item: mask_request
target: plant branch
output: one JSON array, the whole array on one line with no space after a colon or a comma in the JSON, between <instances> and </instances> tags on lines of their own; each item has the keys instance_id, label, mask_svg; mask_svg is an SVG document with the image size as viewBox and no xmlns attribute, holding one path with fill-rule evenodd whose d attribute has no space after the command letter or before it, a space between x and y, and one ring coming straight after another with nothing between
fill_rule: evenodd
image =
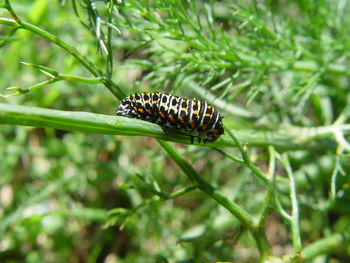
<instances>
[{"instance_id":1,"label":"plant branch","mask_svg":"<svg viewBox=\"0 0 350 263\"><path fill-rule=\"evenodd\" d=\"M326 237L322 239L320 239L311 244L306 247L301 251L300 256L295 262L307 261L317 257L317 256L321 255L326 254L341 246L345 244L349 244L350 242L350 228L347 228L346 230L341 233L336 233Z\"/></svg>"},{"instance_id":2,"label":"plant branch","mask_svg":"<svg viewBox=\"0 0 350 263\"><path fill-rule=\"evenodd\" d=\"M231 214L238 218L243 225L248 229L249 229L253 237L256 242L262 258L264 258L270 255L270 245L269 245L264 232L264 229L255 225L253 217L243 209L234 202L223 195L213 186L199 176L199 175L190 164L190 163L183 158L175 149L166 142L162 140L157 140L162 147L177 164L188 177L197 184L198 188L215 200L222 206L226 208Z\"/></svg>"},{"instance_id":3,"label":"plant branch","mask_svg":"<svg viewBox=\"0 0 350 263\"><path fill-rule=\"evenodd\" d=\"M281 160L284 165L289 179L290 191L290 196L292 207L291 225L292 231L292 235L293 247L296 252L300 252L301 248L302 248L301 241L299 221L299 207L297 197L295 180L294 179L294 175L290 165L289 159L288 158L285 154Z\"/></svg>"},{"instance_id":4,"label":"plant branch","mask_svg":"<svg viewBox=\"0 0 350 263\"><path fill-rule=\"evenodd\" d=\"M265 182L269 182L269 180L267 176L254 164L251 161L248 154L247 150L243 148L240 142L236 137L234 133L229 130L227 132L232 139L235 143L240 151L245 164L252 172L262 180Z\"/></svg>"},{"instance_id":5,"label":"plant branch","mask_svg":"<svg viewBox=\"0 0 350 263\"><path fill-rule=\"evenodd\" d=\"M241 221L243 225L245 225L250 230L253 226L253 221L251 216L234 202L228 199L224 196L214 187L206 181L200 177L194 169L175 149L166 142L158 139L158 142L162 147L192 181L197 182L198 188L205 192L228 210Z\"/></svg>"},{"instance_id":6,"label":"plant branch","mask_svg":"<svg viewBox=\"0 0 350 263\"><path fill-rule=\"evenodd\" d=\"M80 53L77 49L63 41L56 36L34 25L21 20L17 16L11 6L8 0L5 0L5 7L9 12L14 19L0 17L0 24L8 25L18 29L24 29L34 33L51 42L55 44L63 49L78 60L93 76L102 78L104 79L103 83L120 101L126 96L119 86L114 83L111 79L104 77L104 73L93 63L85 56Z\"/></svg>"},{"instance_id":7,"label":"plant branch","mask_svg":"<svg viewBox=\"0 0 350 263\"><path fill-rule=\"evenodd\" d=\"M131 136L146 136L186 144L191 144L187 134L183 132L165 132L158 125L141 120L128 118L82 112L74 112L55 110L50 109L17 105L12 105L0 103L0 123L39 127L45 127L64 130L76 131L92 133L109 134ZM254 147L266 147L270 145L277 149L283 150L292 149L304 149L308 144L320 137L332 137L334 134L327 132L333 127L329 126L324 126L317 129L313 128L294 127L293 134L289 134L287 131L278 131L280 130L266 132L262 131L254 131L250 130L234 131L236 140ZM224 135L220 139L213 143L207 144L195 144L208 147L237 147L237 145L230 136ZM267 182L269 178L265 176L261 179ZM294 134L304 134L304 137L299 137ZM249 164L258 173L254 164ZM345 124L338 129L348 128ZM234 132L227 130L227 132L232 134ZM316 131L320 132L317 135Z\"/></svg>"}]
</instances>

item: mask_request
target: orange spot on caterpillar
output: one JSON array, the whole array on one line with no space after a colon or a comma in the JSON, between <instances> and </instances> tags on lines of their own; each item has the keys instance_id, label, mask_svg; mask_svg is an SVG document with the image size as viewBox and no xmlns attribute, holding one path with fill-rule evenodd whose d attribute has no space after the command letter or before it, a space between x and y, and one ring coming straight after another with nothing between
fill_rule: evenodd
<instances>
[{"instance_id":1,"label":"orange spot on caterpillar","mask_svg":"<svg viewBox=\"0 0 350 263\"><path fill-rule=\"evenodd\" d=\"M203 131L207 129L207 125L205 124L203 124L198 128Z\"/></svg>"},{"instance_id":2,"label":"orange spot on caterpillar","mask_svg":"<svg viewBox=\"0 0 350 263\"><path fill-rule=\"evenodd\" d=\"M188 123L191 128L194 128L195 124L196 123L192 120L191 119Z\"/></svg>"}]
</instances>

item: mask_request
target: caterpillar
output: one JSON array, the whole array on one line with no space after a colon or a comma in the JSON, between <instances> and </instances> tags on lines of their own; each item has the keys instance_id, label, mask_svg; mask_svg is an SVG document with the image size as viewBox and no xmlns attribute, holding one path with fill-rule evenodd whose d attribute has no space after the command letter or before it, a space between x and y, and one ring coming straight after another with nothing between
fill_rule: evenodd
<instances>
[{"instance_id":1,"label":"caterpillar","mask_svg":"<svg viewBox=\"0 0 350 263\"><path fill-rule=\"evenodd\" d=\"M195 99L189 100L189 99L165 93L155 92L151 93L132 94L122 100L116 112L117 116L123 116L145 120L158 124L165 130L183 130L189 133L191 144L195 143L193 138L197 137L199 143L203 140L204 144L213 142L219 138L224 132L224 127L222 121L223 117L216 108L202 101Z\"/></svg>"}]
</instances>

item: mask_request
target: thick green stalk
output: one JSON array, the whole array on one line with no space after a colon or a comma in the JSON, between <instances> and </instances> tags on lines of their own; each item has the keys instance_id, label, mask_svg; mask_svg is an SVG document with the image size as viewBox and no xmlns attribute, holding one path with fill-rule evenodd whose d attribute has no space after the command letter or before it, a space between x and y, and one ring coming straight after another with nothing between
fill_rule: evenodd
<instances>
[{"instance_id":1,"label":"thick green stalk","mask_svg":"<svg viewBox=\"0 0 350 263\"><path fill-rule=\"evenodd\" d=\"M146 122L140 120L120 117L82 112L72 112L25 106L4 104L0 103L0 123L5 124L11 124L28 126L50 128L91 133L108 134L134 136L147 136L166 139L170 139L171 136L165 133L158 125ZM180 140L181 136L177 136L177 140ZM187 137L183 136L184 140Z\"/></svg>"},{"instance_id":2,"label":"thick green stalk","mask_svg":"<svg viewBox=\"0 0 350 263\"><path fill-rule=\"evenodd\" d=\"M82 112L74 112L55 110L43 108L4 104L0 103L0 123L39 127L45 127L64 130L76 131L92 133L108 134L132 136L146 136L186 144L191 144L187 134L180 132L164 132L158 125L141 120L128 118ZM278 131L268 131L270 132L245 130L241 131L233 131L238 141L251 147L265 147L270 145L280 150L295 149L302 149L314 140L325 137L332 137L335 127L331 126L323 126L325 127L313 128L290 127L288 130ZM224 135L220 139L213 143L207 144L194 144L210 147L237 147L236 143L228 135ZM339 128L347 129L346 125L344 125Z\"/></svg>"}]
</instances>

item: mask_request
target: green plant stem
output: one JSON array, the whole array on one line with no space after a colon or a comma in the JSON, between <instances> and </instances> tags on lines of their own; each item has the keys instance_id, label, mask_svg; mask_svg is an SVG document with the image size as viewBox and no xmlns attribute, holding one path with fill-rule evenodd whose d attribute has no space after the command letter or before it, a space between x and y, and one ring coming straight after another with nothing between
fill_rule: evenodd
<instances>
[{"instance_id":1,"label":"green plant stem","mask_svg":"<svg viewBox=\"0 0 350 263\"><path fill-rule=\"evenodd\" d=\"M229 200L218 191L210 184L199 176L198 174L190 164L176 151L174 147L171 146L166 142L162 140L157 140L162 147L192 181L197 183L199 189L200 189L206 193L214 199L228 210L239 219L242 223L244 225L248 228L252 228L253 224L253 221L250 215L236 204L235 202Z\"/></svg>"},{"instance_id":2,"label":"green plant stem","mask_svg":"<svg viewBox=\"0 0 350 263\"><path fill-rule=\"evenodd\" d=\"M77 218L83 220L87 220L96 221L101 223L105 223L108 219L108 213L105 209L93 208L86 207L80 208L75 207L71 209L60 208L62 209L60 211L48 213L49 216L56 215L63 216L68 219L66 220L73 218Z\"/></svg>"},{"instance_id":3,"label":"green plant stem","mask_svg":"<svg viewBox=\"0 0 350 263\"><path fill-rule=\"evenodd\" d=\"M174 199L181 196L186 194L187 193L195 190L198 188L196 184L194 184L181 189L171 193L167 193L154 188L155 187L145 186L127 186L126 189L139 189L145 190L154 194L160 197L165 200Z\"/></svg>"},{"instance_id":4,"label":"green plant stem","mask_svg":"<svg viewBox=\"0 0 350 263\"><path fill-rule=\"evenodd\" d=\"M248 154L247 150L243 148L240 142L236 137L234 133L229 130L227 132L236 144L241 153L243 159L246 166L256 175L262 180L266 183L267 182L269 182L269 178L254 164L251 161Z\"/></svg>"},{"instance_id":5,"label":"green plant stem","mask_svg":"<svg viewBox=\"0 0 350 263\"><path fill-rule=\"evenodd\" d=\"M107 48L108 52L107 67L106 72L107 70L107 77L110 78L112 77L113 69L113 57L112 52L113 54L112 45L112 29L109 25L107 28ZM108 11L108 23L112 24L112 15L114 6L114 2L112 1L109 2Z\"/></svg>"},{"instance_id":6,"label":"green plant stem","mask_svg":"<svg viewBox=\"0 0 350 263\"><path fill-rule=\"evenodd\" d=\"M67 74L63 74L51 68L42 65L24 62L21 62L23 65L34 68L41 71L43 73L51 78L59 80L72 81L91 84L103 83L103 78L100 77L92 78L85 77L72 75Z\"/></svg>"},{"instance_id":7,"label":"green plant stem","mask_svg":"<svg viewBox=\"0 0 350 263\"><path fill-rule=\"evenodd\" d=\"M274 195L276 207L277 212L281 215L286 222L290 224L292 221L292 217L285 211L276 194L275 192Z\"/></svg>"},{"instance_id":8,"label":"green plant stem","mask_svg":"<svg viewBox=\"0 0 350 263\"><path fill-rule=\"evenodd\" d=\"M0 123L5 124L12 124L47 128L51 128L72 131L105 134L137 136L147 136L166 139L170 139L171 135L164 132L158 125L146 122L140 120L108 115L95 114L86 112L72 112L25 106L4 104L0 103ZM181 140L181 135L179 135L178 140ZM187 138L183 135L183 139Z\"/></svg>"},{"instance_id":9,"label":"green plant stem","mask_svg":"<svg viewBox=\"0 0 350 263\"><path fill-rule=\"evenodd\" d=\"M17 105L12 105L0 103L0 123L39 127L44 127L64 130L85 132L92 133L109 134L131 136L146 136L186 144L190 144L189 136L183 132L164 132L158 125L141 120L128 118L82 112L74 112L55 110L50 109ZM260 132L244 130L242 131L233 131L237 140L253 147L265 147L270 145L279 150L296 149L303 149L314 140L320 138L333 136L332 130L336 129L332 126L326 126L317 128L310 128L294 127L287 130L279 131ZM237 147L236 143L232 141L231 137L225 135L214 143L206 144L199 144L196 142L193 144L209 147ZM350 125L337 126L337 128L346 130ZM267 176L263 181L268 181Z\"/></svg>"},{"instance_id":10,"label":"green plant stem","mask_svg":"<svg viewBox=\"0 0 350 263\"><path fill-rule=\"evenodd\" d=\"M253 237L256 243L261 256L260 261L261 262L265 262L265 259L271 256L271 247L267 239L264 228L262 227L254 227L254 228L250 230Z\"/></svg>"},{"instance_id":11,"label":"green plant stem","mask_svg":"<svg viewBox=\"0 0 350 263\"><path fill-rule=\"evenodd\" d=\"M301 251L300 256L296 261L297 262L310 260L320 255L326 254L343 245L346 243L349 244L350 240L350 228L347 229L341 233L336 233L334 234L318 240L311 244L306 247Z\"/></svg>"},{"instance_id":12,"label":"green plant stem","mask_svg":"<svg viewBox=\"0 0 350 263\"><path fill-rule=\"evenodd\" d=\"M0 17L0 24L11 26L17 29L24 29L34 33L51 42L56 44L78 60L90 73L96 77L100 77L104 76L103 72L98 68L85 56L80 53L77 49L63 41L56 36L36 26L21 20L16 16L9 4L7 4L7 8L11 14L15 18L12 19ZM104 83L107 88L121 101L126 96L119 86L118 86L109 79L104 79L103 83Z\"/></svg>"},{"instance_id":13,"label":"green plant stem","mask_svg":"<svg viewBox=\"0 0 350 263\"><path fill-rule=\"evenodd\" d=\"M173 192L167 196L167 199L173 199L183 195L196 189L197 189L197 185L191 185L189 186L188 186L177 191Z\"/></svg>"},{"instance_id":14,"label":"green plant stem","mask_svg":"<svg viewBox=\"0 0 350 263\"><path fill-rule=\"evenodd\" d=\"M258 220L258 226L260 227L264 227L264 225L267 215L269 212L271 208L271 203L272 203L274 199L275 185L276 176L275 172L276 160L276 156L274 148L271 146L268 147L270 157L269 162L269 166L268 173L267 177L268 177L270 181L267 185L267 190L263 204Z\"/></svg>"},{"instance_id":15,"label":"green plant stem","mask_svg":"<svg viewBox=\"0 0 350 263\"><path fill-rule=\"evenodd\" d=\"M77 49L61 40L55 35L52 34L36 26L21 20L16 22L14 19L11 24L9 23L6 25L10 25L19 29L24 29L32 32L44 38L53 43L54 43L60 47L65 50L74 57L92 74L96 77L101 75L103 74L92 62L88 60L88 58L82 55Z\"/></svg>"},{"instance_id":16,"label":"green plant stem","mask_svg":"<svg viewBox=\"0 0 350 263\"><path fill-rule=\"evenodd\" d=\"M267 189L261 211L260 213L257 221L258 221L257 225L262 228L264 227L264 222L265 224L266 217L270 210L274 195L274 185L271 183L269 183Z\"/></svg>"},{"instance_id":17,"label":"green plant stem","mask_svg":"<svg viewBox=\"0 0 350 263\"><path fill-rule=\"evenodd\" d=\"M234 156L233 156L218 148L213 148L217 151L227 158L228 158L240 164L244 164L244 161Z\"/></svg>"},{"instance_id":18,"label":"green plant stem","mask_svg":"<svg viewBox=\"0 0 350 263\"><path fill-rule=\"evenodd\" d=\"M97 77L95 78L90 78L84 77L65 74L62 74L50 68L40 65L29 63L22 62L24 65L35 68L39 70L46 75L50 77L50 79L41 82L33 85L27 88L22 88L12 87L6 88L15 91L15 93L6 94L6 95L0 93L0 97L5 97L16 96L21 94L26 93L32 90L40 88L58 81L67 81L85 83L90 84L94 84L103 83L105 79Z\"/></svg>"},{"instance_id":19,"label":"green plant stem","mask_svg":"<svg viewBox=\"0 0 350 263\"><path fill-rule=\"evenodd\" d=\"M336 185L338 173L339 167L340 159L337 155L335 158L335 168L334 166L333 170L330 183L329 200L332 201L334 201L336 198L337 189L336 188L337 185Z\"/></svg>"},{"instance_id":20,"label":"green plant stem","mask_svg":"<svg viewBox=\"0 0 350 263\"><path fill-rule=\"evenodd\" d=\"M207 194L221 205L227 209L231 214L238 218L245 227L250 230L251 233L256 242L262 257L264 258L270 254L270 247L267 241L263 228L257 227L254 223L253 217L243 209L237 205L234 201L230 200L220 193L216 188L200 177L198 173L194 169L175 149L166 142L161 140L157 140L162 147L177 164L189 178L193 181L197 183L199 189L200 189Z\"/></svg>"},{"instance_id":21,"label":"green plant stem","mask_svg":"<svg viewBox=\"0 0 350 263\"><path fill-rule=\"evenodd\" d=\"M290 196L292 207L291 225L292 231L292 235L293 247L296 252L299 253L302 247L301 242L301 240L299 222L299 207L297 197L295 180L294 179L294 175L291 168L287 155L284 155L283 159L281 160L283 163L285 167L286 171L288 175L290 188Z\"/></svg>"}]
</instances>

